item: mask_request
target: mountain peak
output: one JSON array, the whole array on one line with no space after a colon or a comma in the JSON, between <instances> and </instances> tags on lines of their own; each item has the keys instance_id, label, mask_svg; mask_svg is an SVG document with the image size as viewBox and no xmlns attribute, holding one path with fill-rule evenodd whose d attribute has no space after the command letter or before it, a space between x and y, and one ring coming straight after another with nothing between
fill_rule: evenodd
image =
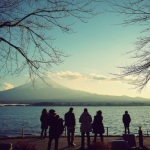
<instances>
[{"instance_id":1,"label":"mountain peak","mask_svg":"<svg viewBox=\"0 0 150 150\"><path fill-rule=\"evenodd\" d=\"M47 87L54 88L64 88L62 89L67 88L63 86L56 82L50 78L46 77L42 78L44 79L40 79L40 78L35 81L35 83L29 82L18 87L18 88L25 89L25 88L32 89L36 89L49 88Z\"/></svg>"}]
</instances>

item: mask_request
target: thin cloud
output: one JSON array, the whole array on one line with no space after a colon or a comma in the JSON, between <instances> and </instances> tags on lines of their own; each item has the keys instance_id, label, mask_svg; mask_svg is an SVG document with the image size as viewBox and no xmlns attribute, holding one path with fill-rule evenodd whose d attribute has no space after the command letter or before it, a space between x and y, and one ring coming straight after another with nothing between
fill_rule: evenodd
<instances>
[{"instance_id":1,"label":"thin cloud","mask_svg":"<svg viewBox=\"0 0 150 150\"><path fill-rule=\"evenodd\" d=\"M91 73L90 78L94 80L105 81L109 81L107 82L111 81L109 82L113 81L126 82L132 82L134 79L131 77L118 78L120 77L116 78L118 77L110 77L112 76L107 77L102 75L96 74L92 74Z\"/></svg>"},{"instance_id":2,"label":"thin cloud","mask_svg":"<svg viewBox=\"0 0 150 150\"><path fill-rule=\"evenodd\" d=\"M82 80L87 78L83 75L77 72L65 71L67 72L57 72L56 75L57 77L62 78L73 80Z\"/></svg>"},{"instance_id":3,"label":"thin cloud","mask_svg":"<svg viewBox=\"0 0 150 150\"><path fill-rule=\"evenodd\" d=\"M49 77L56 77L60 79L76 80L96 80L101 81L114 82L112 81L116 82L114 81L123 82L129 82L133 81L133 78L131 77L120 78L109 76L108 77L100 74L97 74L93 73L89 75L84 75L78 72L66 71L62 71L60 72L54 73L50 72L46 75Z\"/></svg>"},{"instance_id":4,"label":"thin cloud","mask_svg":"<svg viewBox=\"0 0 150 150\"><path fill-rule=\"evenodd\" d=\"M90 78L94 80L105 81L121 81L119 79L108 76L110 77L107 77L102 75L96 74L92 74L91 73Z\"/></svg>"},{"instance_id":5,"label":"thin cloud","mask_svg":"<svg viewBox=\"0 0 150 150\"><path fill-rule=\"evenodd\" d=\"M96 74L91 74L90 77L91 79L98 80L106 80L108 79L104 76Z\"/></svg>"}]
</instances>

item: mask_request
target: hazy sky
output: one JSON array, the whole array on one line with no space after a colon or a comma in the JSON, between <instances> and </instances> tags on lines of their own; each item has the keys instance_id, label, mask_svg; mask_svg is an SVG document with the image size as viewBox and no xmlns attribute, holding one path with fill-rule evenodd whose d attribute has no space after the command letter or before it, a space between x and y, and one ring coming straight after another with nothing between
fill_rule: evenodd
<instances>
[{"instance_id":1,"label":"hazy sky","mask_svg":"<svg viewBox=\"0 0 150 150\"><path fill-rule=\"evenodd\" d=\"M53 31L55 39L56 39L53 44L58 48L71 56L65 58L64 63L59 66L54 66L48 74L53 79L66 86L75 89L86 91L93 93L108 95L126 95L134 97L138 96L143 97L150 98L149 91L150 89L148 85L140 94L125 82L130 79L129 78L123 81L120 80L111 75L111 73L115 74L120 72L120 69L116 67L125 65L131 62L133 60L126 53L134 49L135 47L134 42L138 39L136 38L143 35L139 32L143 29L139 26L135 25L131 26L118 25L123 22L123 16L118 16L112 13L103 13L89 20L88 23L82 23L77 21L75 25L72 26L74 33L70 34L66 34L55 30ZM26 83L27 79L27 72L24 76L14 77L8 77L2 80L0 86L1 90L5 90Z\"/></svg>"}]
</instances>

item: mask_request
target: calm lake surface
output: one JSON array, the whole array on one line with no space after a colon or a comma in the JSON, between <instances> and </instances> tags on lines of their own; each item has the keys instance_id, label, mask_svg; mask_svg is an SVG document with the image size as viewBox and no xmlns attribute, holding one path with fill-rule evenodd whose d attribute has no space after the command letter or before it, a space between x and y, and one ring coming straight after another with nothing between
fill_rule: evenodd
<instances>
[{"instance_id":1,"label":"calm lake surface","mask_svg":"<svg viewBox=\"0 0 150 150\"><path fill-rule=\"evenodd\" d=\"M108 134L111 135L122 135L124 131L124 127L122 121L122 114L123 116L125 110L129 110L128 111L131 117L130 131L134 134L138 134L138 130L139 126L142 126L143 134L147 134L147 130L150 134L150 106L87 106L73 106L76 119L76 135L80 135L80 127L79 118L84 108L88 108L88 110L92 117L93 118L96 113L97 110L102 110L103 114L103 121L105 128L105 136L107 133L107 126L108 128ZM17 136L21 135L22 129L23 128L24 129L24 133L28 135L40 135L41 128L40 127L41 123L40 122L40 117L42 109L45 108L48 110L53 109L55 109L57 113L58 113L60 117L64 118L64 114L69 110L70 106L52 106L54 107L48 106L24 106L26 107L20 106L3 106L5 107L0 107L0 136Z\"/></svg>"}]
</instances>

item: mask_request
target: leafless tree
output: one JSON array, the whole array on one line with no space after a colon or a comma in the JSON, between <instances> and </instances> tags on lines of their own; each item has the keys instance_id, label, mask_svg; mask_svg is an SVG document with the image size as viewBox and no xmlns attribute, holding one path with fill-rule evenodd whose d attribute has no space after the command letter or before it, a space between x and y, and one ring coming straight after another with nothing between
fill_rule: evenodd
<instances>
[{"instance_id":1,"label":"leafless tree","mask_svg":"<svg viewBox=\"0 0 150 150\"><path fill-rule=\"evenodd\" d=\"M131 52L132 54L133 64L127 65L118 68L121 68L122 72L119 76L120 77L125 77L129 76L132 77L133 81L131 82L130 83L134 85L137 90L141 92L141 91L147 84L150 80L150 1L148 0L127 0L123 1L117 0L110 0L112 1L108 1L112 9L110 10L120 15L124 15L125 17L123 24L124 25L138 25L142 27L143 28L141 32L143 33L143 36L138 38L138 39L135 43L135 49Z\"/></svg>"},{"instance_id":2,"label":"leafless tree","mask_svg":"<svg viewBox=\"0 0 150 150\"><path fill-rule=\"evenodd\" d=\"M28 70L29 74L29 78L33 81L37 76L42 77L54 64L58 65L63 62L63 58L67 55L53 46L53 36L51 32L54 29L62 31L66 33L71 33L72 25L75 23L72 18L85 22L90 18L98 13L96 8L99 4L100 0L1 0L0 3L0 65L0 72L2 76L11 75L19 75L27 70Z\"/></svg>"}]
</instances>

